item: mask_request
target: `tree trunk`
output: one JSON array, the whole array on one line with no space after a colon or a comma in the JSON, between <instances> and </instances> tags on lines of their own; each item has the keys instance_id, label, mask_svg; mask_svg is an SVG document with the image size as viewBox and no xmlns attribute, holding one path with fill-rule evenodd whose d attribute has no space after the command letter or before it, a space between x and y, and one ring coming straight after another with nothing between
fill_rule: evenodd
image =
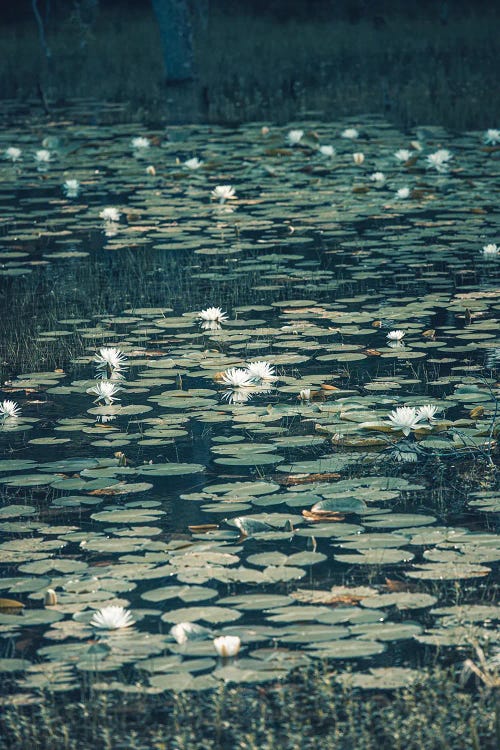
<instances>
[{"instance_id":1,"label":"tree trunk","mask_svg":"<svg viewBox=\"0 0 500 750\"><path fill-rule=\"evenodd\" d=\"M159 26L167 83L179 83L191 80L193 76L193 59L192 32L190 14L187 0L152 0L153 7Z\"/></svg>"}]
</instances>

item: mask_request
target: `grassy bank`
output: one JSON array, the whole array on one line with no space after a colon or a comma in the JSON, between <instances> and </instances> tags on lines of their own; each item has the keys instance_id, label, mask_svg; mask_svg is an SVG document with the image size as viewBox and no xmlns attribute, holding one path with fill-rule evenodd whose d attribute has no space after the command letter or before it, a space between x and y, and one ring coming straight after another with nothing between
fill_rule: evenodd
<instances>
[{"instance_id":1,"label":"grassy bank","mask_svg":"<svg viewBox=\"0 0 500 750\"><path fill-rule=\"evenodd\" d=\"M436 668L422 674L422 682L397 691L382 690L366 692L339 685L328 668L299 673L288 684L268 683L255 687L222 686L218 692L145 695L131 685L131 694L88 692L72 702L61 700L61 694L42 694L40 702L30 706L12 706L5 709L1 722L0 747L4 750L93 750L97 747L107 750L219 750L230 748L241 750L322 750L375 750L382 747L388 750L466 750L492 750L498 746L498 697L492 691L473 694L459 688L451 672Z\"/></svg>"},{"instance_id":2,"label":"grassy bank","mask_svg":"<svg viewBox=\"0 0 500 750\"><path fill-rule=\"evenodd\" d=\"M237 122L251 120L289 121L308 113L320 120L367 112L381 112L401 126L430 123L457 129L496 127L500 114L500 103L491 96L497 85L497 40L498 16L496 8L454 11L444 24L434 14L420 15L390 14L381 17L361 16L354 22L344 17L279 20L269 16L234 13L227 15L213 8L206 28L197 28L196 37L198 80L185 91L169 91L164 84L159 35L148 3L142 8L104 8L93 27L82 27L73 14L65 15L48 28L47 40L52 53L50 65L43 58L34 21L27 15L24 21L5 23L1 30L0 90L4 98L40 100L40 90L49 106L78 96L125 103L125 116L155 121L184 119L212 122Z\"/></svg>"}]
</instances>

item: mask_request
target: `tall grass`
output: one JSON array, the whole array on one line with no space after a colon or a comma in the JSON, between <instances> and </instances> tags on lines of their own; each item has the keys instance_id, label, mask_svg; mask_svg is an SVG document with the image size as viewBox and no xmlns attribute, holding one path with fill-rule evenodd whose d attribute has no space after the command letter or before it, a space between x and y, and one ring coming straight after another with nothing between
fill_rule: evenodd
<instances>
[{"instance_id":1,"label":"tall grass","mask_svg":"<svg viewBox=\"0 0 500 750\"><path fill-rule=\"evenodd\" d=\"M181 92L165 88L159 34L148 3L141 9L103 8L94 27L84 31L71 14L66 15L47 34L52 53L50 68L44 61L33 20L3 26L0 32L0 90L4 98L37 99L40 84L49 104L79 97L126 103L125 116L154 121L180 120L236 122L252 120L288 121L310 114L322 120L368 112L383 113L399 125L440 124L456 130L496 127L500 116L500 100L493 95L497 85L497 44L498 13L495 6L453 13L444 26L433 14L388 14L374 24L374 18L361 16L355 24L343 16L282 21L270 16L245 15L242 11L225 14L214 8L207 27L196 30L198 80Z\"/></svg>"},{"instance_id":2,"label":"tall grass","mask_svg":"<svg viewBox=\"0 0 500 750\"><path fill-rule=\"evenodd\" d=\"M219 690L193 693L149 695L133 684L128 692L89 692L74 700L62 700L60 693L40 695L33 705L19 706L14 698L0 720L0 750L7 750L150 750L302 750L434 750L492 750L498 747L495 725L497 696L491 691L483 691L478 695L459 689L450 671L435 668L422 674L422 682L397 691L364 692L340 686L326 667L300 672L286 684L268 683L257 686L222 686Z\"/></svg>"}]
</instances>

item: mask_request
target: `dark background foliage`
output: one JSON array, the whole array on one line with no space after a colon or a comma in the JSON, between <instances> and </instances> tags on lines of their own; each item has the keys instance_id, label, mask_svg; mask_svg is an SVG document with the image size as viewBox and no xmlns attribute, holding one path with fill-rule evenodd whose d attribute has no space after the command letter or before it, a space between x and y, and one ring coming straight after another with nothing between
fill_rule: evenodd
<instances>
[{"instance_id":1,"label":"dark background foliage","mask_svg":"<svg viewBox=\"0 0 500 750\"><path fill-rule=\"evenodd\" d=\"M248 120L286 122L313 118L325 120L365 113L380 113L404 128L419 124L441 124L455 130L498 127L500 103L495 93L498 85L498 38L499 6L487 0L477 2L426 0L201 0L191 0L195 80L177 91L165 85L166 74L162 54L160 32L149 0L36 0L50 57L44 51L31 0L16 3L2 0L0 34L0 98L28 102L31 109L42 106L48 111L77 99L121 103L115 116L156 122L191 121L235 123Z\"/></svg>"}]
</instances>

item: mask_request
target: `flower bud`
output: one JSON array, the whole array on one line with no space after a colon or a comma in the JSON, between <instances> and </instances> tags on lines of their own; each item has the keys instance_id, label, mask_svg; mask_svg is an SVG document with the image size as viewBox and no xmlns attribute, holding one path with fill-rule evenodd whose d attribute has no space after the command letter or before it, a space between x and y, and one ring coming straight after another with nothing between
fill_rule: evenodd
<instances>
[{"instance_id":1,"label":"flower bud","mask_svg":"<svg viewBox=\"0 0 500 750\"><path fill-rule=\"evenodd\" d=\"M50 588L46 590L44 598L44 605L47 606L53 606L57 604L57 595L54 589Z\"/></svg>"}]
</instances>

